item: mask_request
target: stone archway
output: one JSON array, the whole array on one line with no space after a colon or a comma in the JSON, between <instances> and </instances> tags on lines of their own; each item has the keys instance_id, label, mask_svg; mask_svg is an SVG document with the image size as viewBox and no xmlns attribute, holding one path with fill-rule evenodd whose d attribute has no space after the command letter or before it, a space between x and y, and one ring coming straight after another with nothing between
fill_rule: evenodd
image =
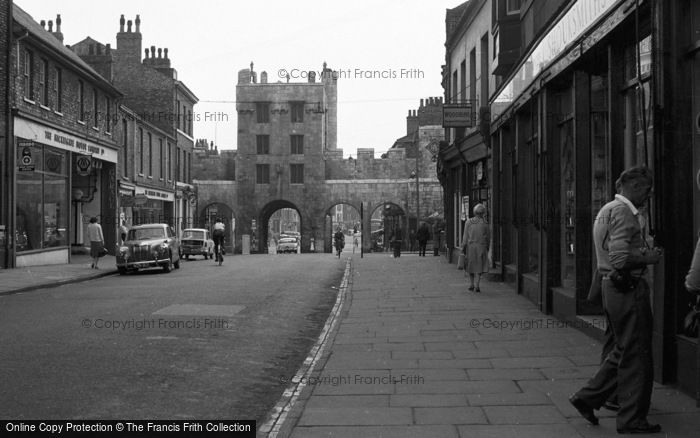
<instances>
[{"instance_id":1,"label":"stone archway","mask_svg":"<svg viewBox=\"0 0 700 438\"><path fill-rule=\"evenodd\" d=\"M361 209L352 202L344 201L335 201L329 208L325 210L323 226L324 246L323 251L330 254L333 250L333 236L338 226L347 235L351 234L356 229L361 232L362 224ZM352 244L353 240L346 237L346 241ZM340 210L338 206L343 206Z\"/></svg>"},{"instance_id":2,"label":"stone archway","mask_svg":"<svg viewBox=\"0 0 700 438\"><path fill-rule=\"evenodd\" d=\"M276 200L268 203L261 209L258 216L259 220L257 232L252 232L252 238L256 237L259 239L255 242L251 242L251 248L255 248L260 253L268 253L269 229L269 221L272 215L277 211L283 209L291 209L297 212L299 220L298 230L303 230L303 216L301 210L292 202L285 200Z\"/></svg>"},{"instance_id":3,"label":"stone archway","mask_svg":"<svg viewBox=\"0 0 700 438\"><path fill-rule=\"evenodd\" d=\"M388 239L390 238L394 228L398 226L403 230L404 234L407 233L407 215L403 208L394 202L386 201L376 205L369 214L370 225L369 236L370 251L389 251ZM408 239L404 238L404 246L408 245Z\"/></svg>"}]
</instances>

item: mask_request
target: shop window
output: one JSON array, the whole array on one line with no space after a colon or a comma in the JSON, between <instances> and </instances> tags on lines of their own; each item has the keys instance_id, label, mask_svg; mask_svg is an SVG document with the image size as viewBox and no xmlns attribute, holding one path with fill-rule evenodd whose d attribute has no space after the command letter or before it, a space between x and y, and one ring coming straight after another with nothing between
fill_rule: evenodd
<instances>
[{"instance_id":1,"label":"shop window","mask_svg":"<svg viewBox=\"0 0 700 438\"><path fill-rule=\"evenodd\" d=\"M29 147L35 164L35 170L18 172L17 179L16 238L17 252L36 250L68 245L68 232L67 228L69 211L68 196L67 153L61 150L38 144Z\"/></svg>"},{"instance_id":2,"label":"shop window","mask_svg":"<svg viewBox=\"0 0 700 438\"><path fill-rule=\"evenodd\" d=\"M637 44L633 44L625 48L625 77L626 81L622 92L624 103L625 119L624 136L624 167L645 166L654 171L653 116L653 106L651 84L651 36L645 36ZM655 217L655 203L653 197L648 202L648 207L641 210L642 217L649 223L649 231L654 231L649 219Z\"/></svg>"},{"instance_id":3,"label":"shop window","mask_svg":"<svg viewBox=\"0 0 700 438\"><path fill-rule=\"evenodd\" d=\"M569 119L560 124L559 129L559 138L561 154L562 178L562 187L561 196L562 210L564 214L562 230L561 277L562 285L566 287L573 287L575 283L575 223L576 205L575 192L576 188L575 155L575 146L573 132L573 119Z\"/></svg>"}]
</instances>

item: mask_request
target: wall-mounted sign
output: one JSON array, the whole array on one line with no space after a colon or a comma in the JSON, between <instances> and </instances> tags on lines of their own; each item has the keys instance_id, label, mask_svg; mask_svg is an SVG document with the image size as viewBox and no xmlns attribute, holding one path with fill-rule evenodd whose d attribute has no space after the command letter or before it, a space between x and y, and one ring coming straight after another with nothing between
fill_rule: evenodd
<instances>
[{"instance_id":1,"label":"wall-mounted sign","mask_svg":"<svg viewBox=\"0 0 700 438\"><path fill-rule=\"evenodd\" d=\"M443 104L443 122L442 126L446 128L453 128L470 127L474 126L474 112L471 102L464 102L466 103L452 104Z\"/></svg>"},{"instance_id":2,"label":"wall-mounted sign","mask_svg":"<svg viewBox=\"0 0 700 438\"><path fill-rule=\"evenodd\" d=\"M90 154L101 160L116 163L118 162L118 151L81 138L77 136L25 119L15 117L14 124L14 133L16 137L23 138L61 149L81 154Z\"/></svg>"},{"instance_id":3,"label":"wall-mounted sign","mask_svg":"<svg viewBox=\"0 0 700 438\"><path fill-rule=\"evenodd\" d=\"M92 165L92 159L90 156L83 155L76 157L76 170L79 176L88 176L90 173Z\"/></svg>"},{"instance_id":4,"label":"wall-mounted sign","mask_svg":"<svg viewBox=\"0 0 700 438\"><path fill-rule=\"evenodd\" d=\"M32 156L31 147L33 146L33 142L29 141L19 141L18 144L18 148L20 151L21 157L20 155L18 166L18 171L35 171L35 166L34 161Z\"/></svg>"}]
</instances>

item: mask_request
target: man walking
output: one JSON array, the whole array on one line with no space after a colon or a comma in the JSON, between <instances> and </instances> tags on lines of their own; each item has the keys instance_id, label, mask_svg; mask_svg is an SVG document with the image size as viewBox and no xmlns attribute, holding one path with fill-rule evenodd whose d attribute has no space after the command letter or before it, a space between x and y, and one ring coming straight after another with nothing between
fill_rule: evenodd
<instances>
[{"instance_id":1,"label":"man walking","mask_svg":"<svg viewBox=\"0 0 700 438\"><path fill-rule=\"evenodd\" d=\"M418 242L419 248L419 256L425 257L426 251L427 242L430 238L430 231L427 224L424 222L422 222L416 234L416 238Z\"/></svg>"},{"instance_id":2,"label":"man walking","mask_svg":"<svg viewBox=\"0 0 700 438\"><path fill-rule=\"evenodd\" d=\"M653 369L651 345L652 335L652 318L649 287L644 277L647 265L657 263L662 255L660 249L649 247L643 235L638 209L643 206L649 197L653 186L652 172L646 167L634 167L623 172L617 182L620 189L614 200L602 207L595 220L593 234L598 269L603 277L602 284L603 306L614 337L614 346L593 378L569 399L581 415L594 425L599 423L593 411L600 408L612 394L616 393L620 407L617 415L616 424L618 433L659 433L662 426L647 422L653 383Z\"/></svg>"}]
</instances>

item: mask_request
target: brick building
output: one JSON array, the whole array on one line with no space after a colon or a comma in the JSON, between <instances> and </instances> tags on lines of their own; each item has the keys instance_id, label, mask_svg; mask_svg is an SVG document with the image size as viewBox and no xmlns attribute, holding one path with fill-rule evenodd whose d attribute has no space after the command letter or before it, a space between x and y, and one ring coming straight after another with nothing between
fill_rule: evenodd
<instances>
[{"instance_id":1,"label":"brick building","mask_svg":"<svg viewBox=\"0 0 700 438\"><path fill-rule=\"evenodd\" d=\"M13 144L5 152L3 181L12 181L12 187L3 187L4 228L3 267L25 266L39 264L68 263L72 247L82 248L86 243L84 237L88 219L94 215L101 218L107 248L114 248L116 233L116 169L119 153L112 116L117 113L117 102L123 96L110 82L63 45L60 16L56 17L55 30L53 21L38 23L16 5L12 5L11 33L15 43L9 51L11 78L7 87L12 113L12 126L5 127Z\"/></svg>"},{"instance_id":2,"label":"brick building","mask_svg":"<svg viewBox=\"0 0 700 438\"><path fill-rule=\"evenodd\" d=\"M9 237L10 225L13 221L13 187L11 175L14 175L14 163L8 160L14 147L14 140L11 135L12 120L10 94L12 59L12 50L14 46L12 31L12 2L0 2L0 269L8 267L8 246L10 242Z\"/></svg>"},{"instance_id":3,"label":"brick building","mask_svg":"<svg viewBox=\"0 0 700 438\"><path fill-rule=\"evenodd\" d=\"M88 37L72 46L72 50L125 94L117 121L124 132L121 138L125 148L124 162L119 169L120 216L135 223L161 221L173 224L178 232L194 223L195 192L191 180L191 165L194 146L193 129L193 111L198 99L178 77L169 57L168 48L146 47L142 60L142 46L141 21L138 14L133 23L122 15L116 37L117 47L113 50L109 44L104 45Z\"/></svg>"}]
</instances>

